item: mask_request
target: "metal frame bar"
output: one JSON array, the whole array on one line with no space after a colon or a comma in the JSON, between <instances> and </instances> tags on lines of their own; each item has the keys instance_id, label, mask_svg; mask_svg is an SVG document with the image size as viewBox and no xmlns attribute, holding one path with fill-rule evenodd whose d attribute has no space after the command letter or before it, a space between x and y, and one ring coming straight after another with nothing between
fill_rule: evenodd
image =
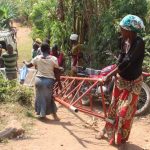
<instances>
[{"instance_id":1,"label":"metal frame bar","mask_svg":"<svg viewBox=\"0 0 150 150\"><path fill-rule=\"evenodd\" d=\"M100 118L105 119L107 116L107 109L105 105L105 99L104 94L102 88L102 84L103 86L102 80L97 78L74 77L66 76L61 76L61 81L63 88L62 90L59 90L57 86L55 84L54 91L54 99L67 108L75 112L81 111L81 112ZM93 105L93 101L91 93L92 89L97 86L100 86L101 88L102 106L103 111L98 110L100 111L98 112L96 111ZM82 98L86 96L88 96L90 101L90 106L83 106L81 102ZM82 85L83 87L85 83L86 84L87 90L85 91L81 91L82 89Z\"/></svg>"}]
</instances>

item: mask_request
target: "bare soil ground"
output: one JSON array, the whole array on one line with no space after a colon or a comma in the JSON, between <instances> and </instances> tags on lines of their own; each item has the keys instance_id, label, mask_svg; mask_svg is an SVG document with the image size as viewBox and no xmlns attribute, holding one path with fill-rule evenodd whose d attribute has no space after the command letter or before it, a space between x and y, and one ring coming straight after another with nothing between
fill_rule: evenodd
<instances>
[{"instance_id":1,"label":"bare soil ground","mask_svg":"<svg viewBox=\"0 0 150 150\"><path fill-rule=\"evenodd\" d=\"M9 140L8 142L0 144L0 150L86 150L84 149L91 150L115 150L119 148L110 146L106 140L99 140L95 139L96 130L94 130L92 126L88 125L92 122L92 118L82 113L74 114L57 103L58 107L58 115L61 120L59 121L54 121L50 115L45 121L41 121L37 119L33 119L33 123L30 125L31 129L29 133L26 133L25 137L19 139ZM146 117L135 118L130 137L128 142L124 150L150 150L150 115L144 116ZM29 38L30 30L24 27L18 27L18 42L24 41ZM95 124L94 128L98 130L103 128L104 121L100 120L97 120L97 124Z\"/></svg>"},{"instance_id":2,"label":"bare soil ground","mask_svg":"<svg viewBox=\"0 0 150 150\"><path fill-rule=\"evenodd\" d=\"M92 118L82 113L74 114L69 111L58 104L58 114L61 119L60 121L54 121L52 117L50 116L44 121L36 120L34 119L31 129L30 133L26 133L25 137L19 139L9 140L8 143L0 144L0 149L3 150L82 150L86 149L91 150L114 150L118 149L117 147L109 146L108 142L105 140L99 140L95 139L95 134L98 132L93 129L102 129L103 125L104 125L104 121L100 120L97 120L97 124L93 127L88 124L92 124ZM135 118L131 134L129 141L126 145L126 148L123 150L150 150L150 116L145 116L147 117Z\"/></svg>"}]
</instances>

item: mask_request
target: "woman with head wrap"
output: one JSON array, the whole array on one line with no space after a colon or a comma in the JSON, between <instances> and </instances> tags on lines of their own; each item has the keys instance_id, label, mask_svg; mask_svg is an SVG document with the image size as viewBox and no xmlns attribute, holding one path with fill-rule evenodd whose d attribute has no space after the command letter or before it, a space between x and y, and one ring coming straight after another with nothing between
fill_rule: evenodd
<instances>
[{"instance_id":1,"label":"woman with head wrap","mask_svg":"<svg viewBox=\"0 0 150 150\"><path fill-rule=\"evenodd\" d=\"M77 67L79 66L86 67L86 66L88 63L85 57L84 58L85 54L84 56L86 50L84 45L79 43L78 42L78 35L76 34L71 34L70 38L71 46L71 54L70 52L71 58L71 74L72 76L76 76L77 74Z\"/></svg>"},{"instance_id":2,"label":"woman with head wrap","mask_svg":"<svg viewBox=\"0 0 150 150\"><path fill-rule=\"evenodd\" d=\"M133 15L128 15L124 17L120 23L121 35L122 35L120 47L121 52L118 60L118 64L114 71L112 71L109 75L105 77L104 82L108 80L111 76L116 75L116 78L112 96L112 100L108 111L108 115L106 119L106 123L104 129L96 135L96 138L100 139L104 137L104 134L107 134L109 142L111 145L115 143L115 133L116 135L116 143L119 145L124 143L128 140L130 133L133 120L136 110L138 97L140 93L142 82L142 65L144 57L145 45L143 39L136 34L139 32L141 32L144 27L143 21L137 16Z\"/></svg>"}]
</instances>

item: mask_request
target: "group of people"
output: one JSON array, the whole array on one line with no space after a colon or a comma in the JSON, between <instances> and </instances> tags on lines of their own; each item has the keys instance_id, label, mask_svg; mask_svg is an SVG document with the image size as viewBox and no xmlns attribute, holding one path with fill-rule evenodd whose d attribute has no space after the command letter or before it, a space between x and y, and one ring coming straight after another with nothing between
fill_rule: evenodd
<instances>
[{"instance_id":1,"label":"group of people","mask_svg":"<svg viewBox=\"0 0 150 150\"><path fill-rule=\"evenodd\" d=\"M120 25L120 30L121 36L119 46L120 50L120 54L118 60L117 67L102 80L105 82L114 75L115 77L115 84L113 90L112 96L112 100L109 108L107 117L105 120L105 126L103 130L99 132L96 136L97 139L102 139L106 133L111 146L116 143L120 145L124 143L128 140L130 133L136 109L138 97L140 93L142 82L142 67L144 56L145 46L144 42L142 38L137 35L144 29L144 25L142 20L138 16L132 15L127 15L121 20ZM33 52L32 59L30 63L24 61L25 65L28 67L36 66L37 72L35 79L35 87L36 91L35 104L35 110L37 114L42 118L46 118L46 115L53 114L54 119L58 120L56 104L55 104L53 96L53 87L56 79L61 90L62 88L60 76L59 66L62 66L62 57L64 56L57 52L59 49L57 45L53 45L51 53L50 50L50 45L45 41L41 43L35 42L33 45ZM76 73L77 67L79 65L83 66L86 61L82 58L83 54L82 45L78 43L78 34L71 34L70 38L72 45L71 53L70 54L72 58L72 62L71 66L73 74ZM7 48L7 54L3 55L4 65L7 66L8 55L11 54L12 56L12 49L10 45ZM13 61L12 66L9 66L9 69L5 72L9 74L9 71L13 72L15 63L16 56L17 55L13 54L15 58L8 61ZM114 140L116 136L117 140Z\"/></svg>"},{"instance_id":2,"label":"group of people","mask_svg":"<svg viewBox=\"0 0 150 150\"><path fill-rule=\"evenodd\" d=\"M54 44L52 48L50 48L49 53L49 55L55 56L57 58L59 66L65 69L65 58L64 53L60 51L60 49L57 44ZM43 52L41 52L41 47L42 41L38 38L36 39L35 39L33 44L32 51L32 59L38 55L39 55ZM50 47L50 40L47 38L43 40L43 42L48 44Z\"/></svg>"},{"instance_id":3,"label":"group of people","mask_svg":"<svg viewBox=\"0 0 150 150\"><path fill-rule=\"evenodd\" d=\"M33 44L32 56L32 60L29 64L26 60L24 63L27 67L31 67L35 66L36 70L37 68L37 73L35 79L35 87L36 91L35 102L35 110L38 116L42 119L46 117L46 115L52 114L54 118L54 119L59 120L58 115L57 117L56 111L57 111L53 96L53 87L56 80L58 83L59 88L61 89L62 87L60 80L61 71L60 70L65 67L65 60L64 55L56 44L51 48L50 47L50 41L47 39L42 42L41 43L40 39L36 39ZM73 33L70 37L72 48L71 52L72 62L72 71L76 72L76 68L74 68L78 66L81 61L81 56L79 57L79 53L81 55L81 49L82 45L78 43L78 35Z\"/></svg>"}]
</instances>

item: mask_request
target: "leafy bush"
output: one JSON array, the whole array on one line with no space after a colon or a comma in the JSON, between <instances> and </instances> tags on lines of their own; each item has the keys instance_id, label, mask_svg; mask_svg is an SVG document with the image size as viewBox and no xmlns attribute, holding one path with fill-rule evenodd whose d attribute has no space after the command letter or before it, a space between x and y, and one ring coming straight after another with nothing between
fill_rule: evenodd
<instances>
[{"instance_id":1,"label":"leafy bush","mask_svg":"<svg viewBox=\"0 0 150 150\"><path fill-rule=\"evenodd\" d=\"M27 106L32 106L33 93L32 92L30 88L29 90L29 88L24 86L18 85L15 89L14 87L14 91L12 91L12 96L14 101L18 102L20 105Z\"/></svg>"},{"instance_id":2,"label":"leafy bush","mask_svg":"<svg viewBox=\"0 0 150 150\"><path fill-rule=\"evenodd\" d=\"M10 94L12 90L16 87L16 82L14 81L10 81L4 80L2 76L0 76L0 88L1 86L0 91L0 102L4 102L8 99L9 101Z\"/></svg>"},{"instance_id":3,"label":"leafy bush","mask_svg":"<svg viewBox=\"0 0 150 150\"><path fill-rule=\"evenodd\" d=\"M1 0L0 3L0 28L8 28L10 27L10 23L11 19L17 18L16 17L18 14L17 9L18 11L18 8L16 4L17 3L12 0L6 0L8 1L4 0Z\"/></svg>"},{"instance_id":4,"label":"leafy bush","mask_svg":"<svg viewBox=\"0 0 150 150\"><path fill-rule=\"evenodd\" d=\"M130 14L138 15L140 17L145 21L145 17L147 12L147 4L146 0L140 1L142 0L131 0L130 2L127 0L121 1L123 0L114 0L107 9L107 11L105 10L102 12L100 16L95 18L93 17L92 27L91 29L93 32L93 36L90 36L90 37L89 41L93 41L91 43L93 46L91 50L95 52L97 54L94 56L98 57L94 60L96 61L95 65L97 66L97 62L99 67L100 63L102 65L107 65L113 62L114 60L106 54L108 52L117 53L118 49L117 38L118 38L119 24L120 21L125 15Z\"/></svg>"},{"instance_id":5,"label":"leafy bush","mask_svg":"<svg viewBox=\"0 0 150 150\"><path fill-rule=\"evenodd\" d=\"M143 70L147 72L150 72L150 44L149 46L150 40L150 35L149 34L144 37L145 45L145 52L144 65ZM148 77L147 80L148 85L150 85L150 77Z\"/></svg>"},{"instance_id":6,"label":"leafy bush","mask_svg":"<svg viewBox=\"0 0 150 150\"><path fill-rule=\"evenodd\" d=\"M57 43L62 46L63 46L65 39L68 38L71 32L72 22L72 17L70 13L70 11L66 11L66 20L63 22L62 22L58 19L56 14L57 8L57 2L56 0L52 0L50 1L46 0L44 1L39 1L39 2L34 4L32 11L30 15L30 19L31 19L33 25L32 28L32 37L33 39L39 37L42 39L43 39L50 36L51 42L52 44ZM67 7L69 10L69 4L66 2Z\"/></svg>"},{"instance_id":7,"label":"leafy bush","mask_svg":"<svg viewBox=\"0 0 150 150\"><path fill-rule=\"evenodd\" d=\"M148 35L144 37L145 43L145 50L146 50L145 54L144 65L146 70L150 71L150 60L149 62L150 54L150 44L149 46L150 40L150 35Z\"/></svg>"},{"instance_id":8,"label":"leafy bush","mask_svg":"<svg viewBox=\"0 0 150 150\"><path fill-rule=\"evenodd\" d=\"M0 78L0 102L5 102L3 103L12 102L17 102L22 105L25 106L31 106L32 104L33 93L32 90L27 87L25 87L21 85L16 81L12 81L4 80L1 75Z\"/></svg>"}]
</instances>

